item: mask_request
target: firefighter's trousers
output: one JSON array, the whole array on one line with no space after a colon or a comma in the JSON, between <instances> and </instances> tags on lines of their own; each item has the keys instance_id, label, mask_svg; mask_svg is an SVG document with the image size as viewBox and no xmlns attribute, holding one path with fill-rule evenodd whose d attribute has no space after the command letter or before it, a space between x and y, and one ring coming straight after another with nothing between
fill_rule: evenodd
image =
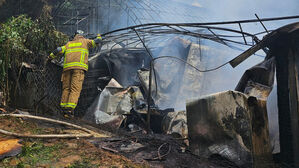
<instances>
[{"instance_id":1,"label":"firefighter's trousers","mask_svg":"<svg viewBox=\"0 0 299 168\"><path fill-rule=\"evenodd\" d=\"M80 94L81 90L82 90L82 86L84 79L85 74L84 70L76 69L72 69L70 70L64 71L62 74L61 80L62 82L62 96L60 106L64 109L70 109L74 110L76 108Z\"/></svg>"}]
</instances>

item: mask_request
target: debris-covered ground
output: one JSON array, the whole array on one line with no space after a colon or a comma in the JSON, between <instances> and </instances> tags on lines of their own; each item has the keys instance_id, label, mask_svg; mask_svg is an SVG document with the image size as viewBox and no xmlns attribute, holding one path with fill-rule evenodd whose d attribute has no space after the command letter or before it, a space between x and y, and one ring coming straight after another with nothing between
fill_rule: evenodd
<instances>
[{"instance_id":1,"label":"debris-covered ground","mask_svg":"<svg viewBox=\"0 0 299 168\"><path fill-rule=\"evenodd\" d=\"M97 147L88 140L84 139L21 139L19 141L22 146L21 152L17 156L4 158L0 163L0 167L148 167L147 163L135 163L123 156L109 152ZM50 127L44 124L38 124L32 121L12 118L1 118L0 120L2 129L18 132L34 134L58 133L71 132L75 130L64 130L61 126ZM3 141L16 138L1 135L0 141Z\"/></svg>"},{"instance_id":2,"label":"debris-covered ground","mask_svg":"<svg viewBox=\"0 0 299 168\"><path fill-rule=\"evenodd\" d=\"M128 1L94 0L85 1L47 0L24 1L12 0L0 0L0 167L192 167L299 167L299 108L298 104L299 90L298 70L299 42L299 15L286 16L280 11L281 16L273 17L268 13L255 14L254 19L229 21L230 11L243 11L242 16L239 12L232 14L238 19L251 15L252 11L267 11L281 5L277 3L250 3L242 2L246 10L233 1L235 10L219 10L203 2L192 4L188 2L181 3L177 0ZM79 63L67 61L72 52L82 52L80 60L86 69L84 80L78 103L61 101L66 80L63 76L69 66ZM83 44L76 42L75 32L93 41L93 49L76 48ZM74 118L61 118L64 111L67 103L74 109ZM64 45L65 51L56 59L50 60L58 47ZM288 0L284 2L292 12L295 0ZM215 9L224 17L213 20ZM216 6L222 6L217 1Z\"/></svg>"},{"instance_id":3,"label":"debris-covered ground","mask_svg":"<svg viewBox=\"0 0 299 168\"><path fill-rule=\"evenodd\" d=\"M191 154L185 145L186 139L175 139L169 136L153 134L154 135L146 135L142 132L138 131L129 133L121 130L116 134L103 131L97 128L93 128L89 126L89 128L99 133L102 137L97 138L81 139L34 139L30 138L22 139L1 135L0 138L0 156L6 157L0 163L0 167L221 167L234 166L233 163L223 160L217 160L217 157L207 160ZM26 134L52 134L75 133L80 133L80 131L71 129L60 125L56 125L32 120L8 117L2 117L0 120L1 124L0 128L9 131ZM79 125L79 120L75 122ZM3 143L7 144L3 148Z\"/></svg>"}]
</instances>

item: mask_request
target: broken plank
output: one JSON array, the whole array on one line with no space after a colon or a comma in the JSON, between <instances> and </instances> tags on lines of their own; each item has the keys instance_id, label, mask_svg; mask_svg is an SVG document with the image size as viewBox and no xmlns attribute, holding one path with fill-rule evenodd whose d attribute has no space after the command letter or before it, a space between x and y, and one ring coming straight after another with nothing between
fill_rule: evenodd
<instances>
[{"instance_id":1,"label":"broken plank","mask_svg":"<svg viewBox=\"0 0 299 168\"><path fill-rule=\"evenodd\" d=\"M234 68L244 61L256 52L262 48L264 43L262 42L261 42L257 44L247 50L238 56L233 59L229 62L232 67Z\"/></svg>"},{"instance_id":2,"label":"broken plank","mask_svg":"<svg viewBox=\"0 0 299 168\"><path fill-rule=\"evenodd\" d=\"M115 153L119 153L120 152L116 150L105 146L102 146L101 148L107 151Z\"/></svg>"}]
</instances>

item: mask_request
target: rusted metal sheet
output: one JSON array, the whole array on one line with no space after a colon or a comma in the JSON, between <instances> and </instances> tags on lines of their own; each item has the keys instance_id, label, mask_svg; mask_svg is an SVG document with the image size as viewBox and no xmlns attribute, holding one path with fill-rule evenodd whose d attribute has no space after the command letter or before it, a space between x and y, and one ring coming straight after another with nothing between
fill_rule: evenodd
<instances>
[{"instance_id":1,"label":"rusted metal sheet","mask_svg":"<svg viewBox=\"0 0 299 168\"><path fill-rule=\"evenodd\" d=\"M207 96L203 98L187 103L187 115L188 131L191 150L194 154L204 157L208 157L214 154L217 154L230 160L240 166L251 166L261 162L266 163L272 163L270 146L268 128L267 114L266 109L265 102L261 102L253 97L248 98L245 94L233 91L227 91ZM254 164L253 160L257 161Z\"/></svg>"},{"instance_id":2,"label":"rusted metal sheet","mask_svg":"<svg viewBox=\"0 0 299 168\"><path fill-rule=\"evenodd\" d=\"M250 95L250 96L254 96L258 98L267 99L267 98L270 93L271 92L274 81L275 67L275 59L273 58L269 58L271 59L266 59L262 62L258 64L247 70L246 71L241 78L235 90Z\"/></svg>"},{"instance_id":3,"label":"rusted metal sheet","mask_svg":"<svg viewBox=\"0 0 299 168\"><path fill-rule=\"evenodd\" d=\"M122 87L116 80L112 79L111 80L104 90L101 93L95 100L91 106L87 111L83 119L87 121L93 122L97 124L106 125L112 128L118 129L124 118L123 114L128 114L132 108L133 107L132 102L132 98L131 94L132 94L131 88L122 88Z\"/></svg>"},{"instance_id":4,"label":"rusted metal sheet","mask_svg":"<svg viewBox=\"0 0 299 168\"><path fill-rule=\"evenodd\" d=\"M247 101L248 103L251 120L252 135L251 136L252 148L251 150L253 155L254 161L254 167L266 167L271 166L272 163L273 165L272 159L273 161L272 157L271 144L269 134L269 125L266 104L267 106L266 100L256 99L256 97L249 97Z\"/></svg>"},{"instance_id":5,"label":"rusted metal sheet","mask_svg":"<svg viewBox=\"0 0 299 168\"><path fill-rule=\"evenodd\" d=\"M178 112L169 112L164 118L162 122L162 128L164 132L164 133L172 135L176 137L188 138L188 128L187 124L186 111L180 111Z\"/></svg>"}]
</instances>

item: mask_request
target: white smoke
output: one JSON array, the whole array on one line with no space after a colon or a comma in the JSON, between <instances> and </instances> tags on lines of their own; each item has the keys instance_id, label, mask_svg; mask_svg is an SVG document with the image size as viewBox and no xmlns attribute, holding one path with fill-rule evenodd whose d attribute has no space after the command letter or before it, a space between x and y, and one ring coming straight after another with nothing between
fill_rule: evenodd
<instances>
[{"instance_id":1,"label":"white smoke","mask_svg":"<svg viewBox=\"0 0 299 168\"><path fill-rule=\"evenodd\" d=\"M241 0L223 0L219 1L203 0L146 0L142 1L138 0L129 0L120 2L116 0L104 0L100 2L105 6L98 10L102 20L101 30L93 30L96 32L103 32L142 23L163 22L202 22L223 21L247 19L255 19L254 13L257 13L260 18L271 17L278 17L283 16L296 15L298 10L299 4L298 0L292 0L276 1L275 3L271 0ZM264 58L253 56L234 69L228 65L218 70L212 72L206 73L206 81L207 88L203 94L207 94L234 89L245 70L262 61ZM216 43L205 40L202 43L202 45L210 46L211 50L205 52L202 59L205 64L206 69L214 68L232 59L241 53L241 51L237 51ZM243 30L252 33L259 32L264 30L260 23L249 23L247 24L242 24ZM290 23L297 20L290 20L286 21L266 22L264 23L269 30L276 29L285 24ZM238 25L230 25L227 27L231 28L238 29ZM217 49L222 51L215 54L216 49ZM259 54L264 54L263 52L259 52Z\"/></svg>"}]
</instances>

